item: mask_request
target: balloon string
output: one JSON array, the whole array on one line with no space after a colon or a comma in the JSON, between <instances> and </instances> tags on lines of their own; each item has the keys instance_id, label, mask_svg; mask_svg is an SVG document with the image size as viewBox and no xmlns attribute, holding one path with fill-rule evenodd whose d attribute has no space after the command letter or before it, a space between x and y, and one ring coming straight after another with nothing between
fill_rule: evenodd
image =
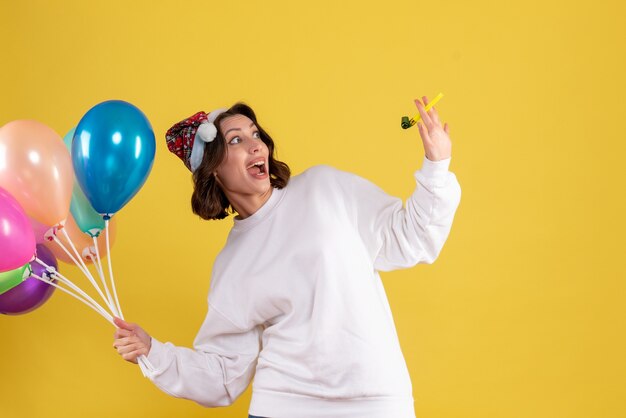
<instances>
[{"instance_id":1,"label":"balloon string","mask_svg":"<svg viewBox=\"0 0 626 418\"><path fill-rule=\"evenodd\" d=\"M108 258L107 260L109 268L110 279L115 299L120 316L119 317L123 320L124 318L119 301L116 290L112 267L112 255L110 250L109 229L109 221L107 218L105 221L105 230L106 242ZM147 376L147 372L153 369L147 361L146 355L142 355L137 358L140 368L140 369L145 378ZM96 248L96 253L99 260L99 253L97 245Z\"/></svg>"},{"instance_id":2,"label":"balloon string","mask_svg":"<svg viewBox=\"0 0 626 418\"><path fill-rule=\"evenodd\" d=\"M116 290L112 267L112 255L110 251L109 228L109 221L107 218L105 221L106 247L107 246L108 261L110 280L112 287L118 312L121 319L125 319L124 318L119 301Z\"/></svg>"},{"instance_id":3,"label":"balloon string","mask_svg":"<svg viewBox=\"0 0 626 418\"><path fill-rule=\"evenodd\" d=\"M92 237L96 254L95 259L92 254L86 256L91 259L95 266L101 281L104 287L107 288L105 274L103 269L102 262L100 257L98 244L96 236ZM111 304L113 303L111 300Z\"/></svg>"},{"instance_id":4,"label":"balloon string","mask_svg":"<svg viewBox=\"0 0 626 418\"><path fill-rule=\"evenodd\" d=\"M112 317L107 313L99 310L82 298L74 294L66 289L38 276L33 274L33 275L29 276L44 282L51 286L52 286L66 293L82 302L94 310L99 314L109 321L110 323L114 324Z\"/></svg>"},{"instance_id":5,"label":"balloon string","mask_svg":"<svg viewBox=\"0 0 626 418\"><path fill-rule=\"evenodd\" d=\"M88 270L86 271L71 253L67 249L59 239L55 236L53 236L54 242L59 245L68 256L87 278L97 291L100 296L108 308L113 312L113 310L111 306L95 281Z\"/></svg>"},{"instance_id":6,"label":"balloon string","mask_svg":"<svg viewBox=\"0 0 626 418\"><path fill-rule=\"evenodd\" d=\"M49 274L54 274L57 280L67 285L71 288L90 301L90 303L96 307L103 312L108 314L109 313L92 298L70 280L57 271L55 268L48 265L40 259L36 258L34 260L44 267L45 267Z\"/></svg>"},{"instance_id":7,"label":"balloon string","mask_svg":"<svg viewBox=\"0 0 626 418\"><path fill-rule=\"evenodd\" d=\"M101 306L88 295L75 285L68 279L55 270L52 274L55 276L55 279L69 286L79 292L84 298L52 282L52 278L47 280L33 273L30 276L47 284L57 288L80 301L95 311L106 319L110 323L117 328L111 315ZM147 376L146 372L153 369L149 364L145 355L142 355L137 359L141 366L140 369L145 377ZM53 268L48 265L40 259L36 258L34 260L47 269Z\"/></svg>"},{"instance_id":8,"label":"balloon string","mask_svg":"<svg viewBox=\"0 0 626 418\"><path fill-rule=\"evenodd\" d=\"M75 257L71 254L63 244L57 237L53 237L54 242L56 242L67 255L67 256L71 258L74 263L87 278L91 281L91 279L89 276L78 262ZM109 306L107 302L106 298L102 292L99 287L92 282L92 283L98 292L98 293L102 298L103 301Z\"/></svg>"},{"instance_id":9,"label":"balloon string","mask_svg":"<svg viewBox=\"0 0 626 418\"><path fill-rule=\"evenodd\" d=\"M74 297L93 309L112 323L113 323L113 317L101 306L86 293L56 270L50 271L50 270L55 268L47 265L42 261L36 258L36 261L47 269L49 275L54 275L56 280L67 285L74 290L76 290L80 295L84 296L84 298L52 282L52 277L48 280L42 278L33 273L31 277L41 280L52 286L53 286Z\"/></svg>"},{"instance_id":10,"label":"balloon string","mask_svg":"<svg viewBox=\"0 0 626 418\"><path fill-rule=\"evenodd\" d=\"M106 291L109 302L109 306L111 306L111 311L117 316L119 316L119 310L116 310L114 305L113 300L107 286L106 279L102 266L101 260L99 254L99 249L97 239L97 237L92 237L97 257L97 262L92 255L88 256L94 264L97 271L102 284Z\"/></svg>"},{"instance_id":11,"label":"balloon string","mask_svg":"<svg viewBox=\"0 0 626 418\"><path fill-rule=\"evenodd\" d=\"M92 262L95 266L98 273L98 277L100 278L100 283L101 281L103 286L106 290L106 280L104 276L104 272L102 271L102 267L97 265L96 263L96 259L94 257L92 253L85 255L85 259L86 258ZM110 301L107 305L107 306L111 312L115 315L115 312L113 308L111 308L111 304Z\"/></svg>"},{"instance_id":12,"label":"balloon string","mask_svg":"<svg viewBox=\"0 0 626 418\"><path fill-rule=\"evenodd\" d=\"M147 372L150 371L154 371L153 367L151 367L150 363L147 362L147 358L145 355L141 355L138 359L138 363L140 364L140 369L144 377L148 377Z\"/></svg>"},{"instance_id":13,"label":"balloon string","mask_svg":"<svg viewBox=\"0 0 626 418\"><path fill-rule=\"evenodd\" d=\"M109 229L109 221L107 218L105 221L105 228L106 244L107 248L109 272L113 291L114 295L120 315L119 317L123 320L124 318L119 301L117 294L112 268L112 255L110 250ZM146 377L148 371L153 369L150 364L149 364L145 355L138 356L138 361L142 374ZM99 259L98 247L96 245L96 253Z\"/></svg>"},{"instance_id":14,"label":"balloon string","mask_svg":"<svg viewBox=\"0 0 626 418\"><path fill-rule=\"evenodd\" d=\"M65 228L61 229L61 230L65 236L76 255L81 264L87 273L89 279L95 287L97 286L96 282L91 273L88 269L81 256L76 249L70 237ZM110 294L105 282L104 287L107 297L109 309L115 314L117 314Z\"/></svg>"},{"instance_id":15,"label":"balloon string","mask_svg":"<svg viewBox=\"0 0 626 418\"><path fill-rule=\"evenodd\" d=\"M92 255L91 258L94 263L95 264L99 274L104 283L105 278L104 277L104 273L100 256L99 251L97 240L96 236L92 237L94 243L94 247L96 252L96 259L94 259Z\"/></svg>"},{"instance_id":16,"label":"balloon string","mask_svg":"<svg viewBox=\"0 0 626 418\"><path fill-rule=\"evenodd\" d=\"M79 300L102 316L115 327L117 328L111 315L94 300L88 295L57 271L54 274L58 280L74 289L87 298L87 300L52 282L33 274L31 276L61 290L62 291ZM69 252L57 237L53 236L54 240L72 260L74 263L89 279L111 311L115 310L108 304L106 299L102 292L90 275L86 274L73 256ZM108 230L108 221L105 221L106 231L109 270L114 293L120 314L120 318L124 319L118 300L112 273L111 257ZM99 253L96 237L93 237L94 242L94 246L96 250L97 262L96 267L106 290L107 288L101 259ZM146 377L153 368L144 354L137 358L142 374ZM34 260L47 269L51 269L48 265L36 257ZM68 240L72 246L74 251L77 252L69 236L65 233Z\"/></svg>"}]
</instances>

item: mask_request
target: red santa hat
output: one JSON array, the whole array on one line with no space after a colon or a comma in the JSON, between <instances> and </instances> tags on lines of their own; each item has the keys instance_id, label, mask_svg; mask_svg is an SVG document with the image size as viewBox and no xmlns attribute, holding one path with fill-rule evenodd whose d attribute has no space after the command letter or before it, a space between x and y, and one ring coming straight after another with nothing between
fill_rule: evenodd
<instances>
[{"instance_id":1,"label":"red santa hat","mask_svg":"<svg viewBox=\"0 0 626 418\"><path fill-rule=\"evenodd\" d=\"M201 111L172 126L166 133L166 141L169 151L173 153L180 158L188 169L193 172L200 166L204 153L206 143L211 142L216 138L217 133L217 129L213 122L219 115L228 109L220 108L207 114Z\"/></svg>"}]
</instances>

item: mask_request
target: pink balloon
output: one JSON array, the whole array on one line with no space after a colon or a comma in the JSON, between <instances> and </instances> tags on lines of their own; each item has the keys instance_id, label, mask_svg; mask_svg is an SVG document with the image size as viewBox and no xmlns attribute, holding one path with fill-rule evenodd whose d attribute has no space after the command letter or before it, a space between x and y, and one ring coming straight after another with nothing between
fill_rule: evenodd
<instances>
[{"instance_id":1,"label":"pink balloon","mask_svg":"<svg viewBox=\"0 0 626 418\"><path fill-rule=\"evenodd\" d=\"M0 187L0 272L13 270L24 265L30 261L35 252L35 237L29 220L20 204L17 201L8 191Z\"/></svg>"},{"instance_id":2,"label":"pink balloon","mask_svg":"<svg viewBox=\"0 0 626 418\"><path fill-rule=\"evenodd\" d=\"M0 130L0 186L6 189L20 204L29 217L45 225L56 225L66 219L69 212L74 176L70 154L61 138L54 130L39 122L31 120L18 120L7 123Z\"/></svg>"}]
</instances>

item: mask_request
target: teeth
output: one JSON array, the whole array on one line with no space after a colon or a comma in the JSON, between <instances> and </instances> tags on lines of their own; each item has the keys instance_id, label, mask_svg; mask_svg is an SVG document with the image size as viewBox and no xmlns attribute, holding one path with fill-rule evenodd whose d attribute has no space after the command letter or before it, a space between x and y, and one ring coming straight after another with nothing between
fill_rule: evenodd
<instances>
[{"instance_id":1,"label":"teeth","mask_svg":"<svg viewBox=\"0 0 626 418\"><path fill-rule=\"evenodd\" d=\"M247 167L250 168L254 166L259 166L264 165L264 161L259 161L254 163Z\"/></svg>"}]
</instances>

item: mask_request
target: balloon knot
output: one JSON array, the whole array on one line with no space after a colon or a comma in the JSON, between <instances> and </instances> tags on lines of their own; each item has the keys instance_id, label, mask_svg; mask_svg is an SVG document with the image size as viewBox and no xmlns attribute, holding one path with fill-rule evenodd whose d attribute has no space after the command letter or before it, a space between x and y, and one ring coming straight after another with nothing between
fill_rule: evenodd
<instances>
[{"instance_id":1,"label":"balloon knot","mask_svg":"<svg viewBox=\"0 0 626 418\"><path fill-rule=\"evenodd\" d=\"M52 280L54 277L56 273L56 268L53 266L47 266L45 270L45 275L47 279Z\"/></svg>"}]
</instances>

